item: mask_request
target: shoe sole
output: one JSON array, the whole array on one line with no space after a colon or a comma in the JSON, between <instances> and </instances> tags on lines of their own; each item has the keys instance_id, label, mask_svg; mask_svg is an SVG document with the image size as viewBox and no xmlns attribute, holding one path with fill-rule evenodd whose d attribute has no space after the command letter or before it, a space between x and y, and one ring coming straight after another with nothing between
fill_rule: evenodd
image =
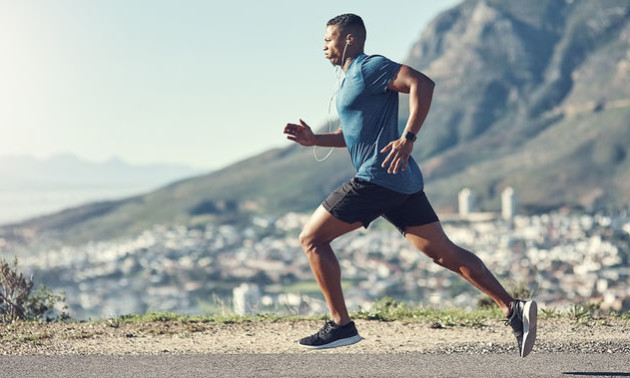
<instances>
[{"instance_id":1,"label":"shoe sole","mask_svg":"<svg viewBox=\"0 0 630 378\"><path fill-rule=\"evenodd\" d=\"M315 346L311 345L306 345L298 343L301 347L311 349L323 349L339 347L351 345L357 343L363 339L358 333L357 335L347 338L337 340L327 344L319 345Z\"/></svg>"},{"instance_id":2,"label":"shoe sole","mask_svg":"<svg viewBox=\"0 0 630 378\"><path fill-rule=\"evenodd\" d=\"M522 349L521 357L526 357L530 353L533 348L536 339L537 321L537 303L534 301L529 301L525 303L523 313L523 334Z\"/></svg>"}]
</instances>

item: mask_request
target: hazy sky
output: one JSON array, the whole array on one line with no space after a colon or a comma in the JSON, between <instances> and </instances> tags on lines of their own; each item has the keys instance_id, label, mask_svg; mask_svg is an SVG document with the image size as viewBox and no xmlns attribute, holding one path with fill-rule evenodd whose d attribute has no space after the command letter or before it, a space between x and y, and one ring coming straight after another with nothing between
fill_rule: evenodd
<instances>
[{"instance_id":1,"label":"hazy sky","mask_svg":"<svg viewBox=\"0 0 630 378\"><path fill-rule=\"evenodd\" d=\"M457 4L460 0L420 0L391 2L364 0L325 1L103 0L0 0L0 155L32 155L44 157L60 153L71 153L92 161L103 161L115 156L131 163L181 163L205 169L216 169L271 148L289 144L282 134L283 124L302 118L316 128L327 121L329 99L337 84L334 70L322 53L325 23L335 15L351 12L362 16L368 30L366 53L378 53L399 61L406 57L410 47L431 19L441 12Z\"/></svg>"}]
</instances>

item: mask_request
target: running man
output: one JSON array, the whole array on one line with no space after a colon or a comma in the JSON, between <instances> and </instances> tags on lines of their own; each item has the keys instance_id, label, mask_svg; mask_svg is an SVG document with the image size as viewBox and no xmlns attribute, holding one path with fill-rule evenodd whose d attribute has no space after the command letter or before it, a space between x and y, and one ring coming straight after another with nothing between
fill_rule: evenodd
<instances>
[{"instance_id":1,"label":"running man","mask_svg":"<svg viewBox=\"0 0 630 378\"><path fill-rule=\"evenodd\" d=\"M511 325L518 342L520 356L524 357L532 350L536 335L537 306L535 301L523 301L512 298L477 256L453 243L445 234L437 217L425 194L421 171L411 155L417 135L429 111L434 87L433 81L423 74L407 66L396 63L382 56L364 54L366 31L362 18L353 14L343 14L332 19L327 23L324 47L325 57L335 66L340 66L345 73L345 78L337 94L336 104L341 124L339 129L331 133L317 134L302 120L297 124L287 124L284 129L287 138L303 146L347 147L357 172L354 178L337 189L316 209L300 234L300 241L314 275L329 307L331 319L316 333L299 341L301 346L318 349L337 347L353 344L362 340L349 316L342 292L340 266L330 244L336 238L362 226L367 228L372 221L381 216L388 220L417 248L438 264L456 273L493 299L507 317L506 324ZM398 131L398 92L409 94L410 115L402 135Z\"/></svg>"}]
</instances>

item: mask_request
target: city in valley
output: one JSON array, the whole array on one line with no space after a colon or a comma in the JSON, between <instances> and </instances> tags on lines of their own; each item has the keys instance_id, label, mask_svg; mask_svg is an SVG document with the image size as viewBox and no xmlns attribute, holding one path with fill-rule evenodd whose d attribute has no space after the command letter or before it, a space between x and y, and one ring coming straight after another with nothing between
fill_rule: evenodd
<instances>
[{"instance_id":1,"label":"city in valley","mask_svg":"<svg viewBox=\"0 0 630 378\"><path fill-rule=\"evenodd\" d=\"M33 274L36 281L57 292L64 292L71 317L77 319L102 318L133 313L172 312L183 314L247 313L310 314L326 313L326 309L298 240L298 235L309 214L289 213L280 216L252 216L246 225L215 224L169 227L157 225L132 238L111 242L95 242L79 246L56 249L41 246L38 252L18 257L20 270ZM476 253L508 288L523 287L545 308L567 309L574 304L596 302L604 309L623 311L630 310L630 212L622 211L612 214L563 211L528 216L516 215L504 207L503 214L476 213L466 208L465 192L460 197L460 214L442 217L443 226L448 236L457 244ZM378 220L368 230L360 229L332 242L342 268L344 293L350 309L367 309L374 301L387 296L424 306L474 308L482 294L455 274L445 270L415 248L388 223ZM12 257L12 241L0 238L0 250L4 258Z\"/></svg>"}]
</instances>

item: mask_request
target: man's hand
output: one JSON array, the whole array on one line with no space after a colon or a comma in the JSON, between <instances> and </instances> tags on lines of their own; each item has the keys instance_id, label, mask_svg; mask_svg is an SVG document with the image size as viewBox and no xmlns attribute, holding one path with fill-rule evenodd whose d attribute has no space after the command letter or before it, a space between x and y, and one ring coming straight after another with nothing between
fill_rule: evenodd
<instances>
[{"instance_id":1,"label":"man's hand","mask_svg":"<svg viewBox=\"0 0 630 378\"><path fill-rule=\"evenodd\" d=\"M385 168L389 162L390 164L387 172L390 174L396 174L399 170L406 171L408 160L413 149L413 142L403 138L390 142L386 147L381 150L381 153L385 153L389 151L389 154L383 162L381 167Z\"/></svg>"},{"instance_id":2,"label":"man's hand","mask_svg":"<svg viewBox=\"0 0 630 378\"><path fill-rule=\"evenodd\" d=\"M304 121L300 119L300 124L293 124L289 123L285 126L284 130L284 134L287 134L287 139L291 140L303 146L313 146L315 141L314 134L311 129Z\"/></svg>"}]
</instances>

